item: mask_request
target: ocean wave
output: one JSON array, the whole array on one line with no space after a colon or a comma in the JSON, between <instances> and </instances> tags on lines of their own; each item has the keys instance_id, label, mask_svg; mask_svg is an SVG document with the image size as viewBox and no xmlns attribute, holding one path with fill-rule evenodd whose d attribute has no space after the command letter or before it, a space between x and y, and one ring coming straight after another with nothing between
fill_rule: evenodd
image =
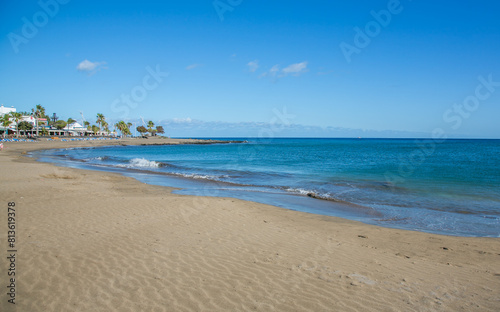
<instances>
[{"instance_id":1,"label":"ocean wave","mask_svg":"<svg viewBox=\"0 0 500 312\"><path fill-rule=\"evenodd\" d=\"M311 190L304 189L300 188L285 188L285 191L302 195L307 195L311 193L315 193L315 191Z\"/></svg>"},{"instance_id":2,"label":"ocean wave","mask_svg":"<svg viewBox=\"0 0 500 312\"><path fill-rule=\"evenodd\" d=\"M184 173L171 173L178 176L181 176L187 178L197 179L215 181L222 181L221 178L226 178L229 176L225 175L217 176L212 175L200 174L188 173L190 174Z\"/></svg>"},{"instance_id":3,"label":"ocean wave","mask_svg":"<svg viewBox=\"0 0 500 312\"><path fill-rule=\"evenodd\" d=\"M106 156L97 156L99 157L95 157L84 159L82 160L86 162L99 161L104 161L110 159L110 157Z\"/></svg>"},{"instance_id":4,"label":"ocean wave","mask_svg":"<svg viewBox=\"0 0 500 312\"><path fill-rule=\"evenodd\" d=\"M134 168L158 168L168 166L164 163L150 160L148 160L144 158L135 158L130 160L127 164L120 164L116 165L117 167Z\"/></svg>"}]
</instances>

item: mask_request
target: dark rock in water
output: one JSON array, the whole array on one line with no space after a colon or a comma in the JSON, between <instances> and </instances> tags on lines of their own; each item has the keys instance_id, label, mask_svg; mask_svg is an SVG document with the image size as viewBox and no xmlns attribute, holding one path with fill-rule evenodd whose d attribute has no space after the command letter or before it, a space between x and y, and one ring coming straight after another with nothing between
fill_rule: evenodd
<instances>
[{"instance_id":1,"label":"dark rock in water","mask_svg":"<svg viewBox=\"0 0 500 312\"><path fill-rule=\"evenodd\" d=\"M317 194L318 193L314 193L310 192L312 193L307 193L307 195L308 197L317 199L322 200L337 202L339 202L341 201L335 198L322 196Z\"/></svg>"}]
</instances>

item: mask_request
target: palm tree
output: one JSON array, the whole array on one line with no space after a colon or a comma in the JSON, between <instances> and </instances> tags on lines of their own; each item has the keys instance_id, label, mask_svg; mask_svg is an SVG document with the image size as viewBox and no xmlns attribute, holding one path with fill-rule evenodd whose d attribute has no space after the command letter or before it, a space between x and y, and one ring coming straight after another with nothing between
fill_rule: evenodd
<instances>
[{"instance_id":1,"label":"palm tree","mask_svg":"<svg viewBox=\"0 0 500 312\"><path fill-rule=\"evenodd\" d=\"M125 132L125 135L130 135L132 134L130 128L132 125L132 123L128 122L130 123L127 123L123 122L123 128Z\"/></svg>"},{"instance_id":2,"label":"palm tree","mask_svg":"<svg viewBox=\"0 0 500 312\"><path fill-rule=\"evenodd\" d=\"M121 132L122 132L123 135L123 132L121 128L121 124L120 124L121 122L121 121L119 122L114 125L115 129Z\"/></svg>"},{"instance_id":3,"label":"palm tree","mask_svg":"<svg viewBox=\"0 0 500 312\"><path fill-rule=\"evenodd\" d=\"M47 118L45 114L45 109L42 105L38 104L38 106L37 104L33 113L35 117L36 125L36 134L38 137L39 133L39 123L40 125L39 119L42 118ZM44 121L40 122L43 124L46 122ZM33 109L32 110L33 112Z\"/></svg>"},{"instance_id":4,"label":"palm tree","mask_svg":"<svg viewBox=\"0 0 500 312\"><path fill-rule=\"evenodd\" d=\"M67 122L68 134L69 136L69 126L77 121L71 118L68 118Z\"/></svg>"},{"instance_id":5,"label":"palm tree","mask_svg":"<svg viewBox=\"0 0 500 312\"><path fill-rule=\"evenodd\" d=\"M38 104L37 106L36 104L36 112L39 113L40 116L45 116L45 109L42 105Z\"/></svg>"},{"instance_id":6,"label":"palm tree","mask_svg":"<svg viewBox=\"0 0 500 312\"><path fill-rule=\"evenodd\" d=\"M99 124L101 127L102 128L104 127L103 124L105 121L105 116L103 114L99 113L98 112L97 117L96 124Z\"/></svg>"},{"instance_id":7,"label":"palm tree","mask_svg":"<svg viewBox=\"0 0 500 312\"><path fill-rule=\"evenodd\" d=\"M109 124L105 121L103 121L102 124L103 129L109 136L109 127L108 129Z\"/></svg>"},{"instance_id":8,"label":"palm tree","mask_svg":"<svg viewBox=\"0 0 500 312\"><path fill-rule=\"evenodd\" d=\"M90 122L86 121L85 120L83 124L87 131L91 131L91 129ZM85 136L87 133L86 131Z\"/></svg>"},{"instance_id":9,"label":"palm tree","mask_svg":"<svg viewBox=\"0 0 500 312\"><path fill-rule=\"evenodd\" d=\"M98 126L94 125L93 125L91 126L91 130L94 134L94 135L98 133L100 130L100 128Z\"/></svg>"},{"instance_id":10,"label":"palm tree","mask_svg":"<svg viewBox=\"0 0 500 312\"><path fill-rule=\"evenodd\" d=\"M8 128L12 122L10 119L10 118L9 114L4 114L0 120L0 122L1 124L4 129L3 137L5 138L6 136L7 131L8 133Z\"/></svg>"},{"instance_id":11,"label":"palm tree","mask_svg":"<svg viewBox=\"0 0 500 312\"><path fill-rule=\"evenodd\" d=\"M126 126L128 130L127 131L128 134L131 135L132 135L132 133L130 129L130 128L133 124L130 122L129 122L125 124L127 125Z\"/></svg>"},{"instance_id":12,"label":"palm tree","mask_svg":"<svg viewBox=\"0 0 500 312\"><path fill-rule=\"evenodd\" d=\"M13 117L15 124L16 122L16 136L18 139L19 135L19 130L18 126L19 122L22 118L22 114L17 112L10 112L10 115L12 119Z\"/></svg>"},{"instance_id":13,"label":"palm tree","mask_svg":"<svg viewBox=\"0 0 500 312\"><path fill-rule=\"evenodd\" d=\"M148 129L148 132L152 133L152 128L153 128L155 124L151 121L149 121L147 125Z\"/></svg>"},{"instance_id":14,"label":"palm tree","mask_svg":"<svg viewBox=\"0 0 500 312\"><path fill-rule=\"evenodd\" d=\"M117 123L116 122L115 126L122 134L122 136L126 135L130 135L131 134L130 131L128 124L127 124L123 121L121 121Z\"/></svg>"}]
</instances>

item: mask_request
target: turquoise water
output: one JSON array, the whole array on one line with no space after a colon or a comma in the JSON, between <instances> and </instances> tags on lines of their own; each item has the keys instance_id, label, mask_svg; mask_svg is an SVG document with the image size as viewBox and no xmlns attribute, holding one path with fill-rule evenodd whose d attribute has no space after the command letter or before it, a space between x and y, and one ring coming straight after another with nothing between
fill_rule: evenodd
<instances>
[{"instance_id":1,"label":"turquoise water","mask_svg":"<svg viewBox=\"0 0 500 312\"><path fill-rule=\"evenodd\" d=\"M87 149L69 149L40 152L41 160L57 162L68 166L118 171L137 178L148 183L181 187L179 193L209 196L227 196L241 198L307 212L344 217L382 226L461 236L500 236L500 140L447 140L439 143L431 140L388 139L249 139L248 143L238 144L110 147Z\"/></svg>"}]
</instances>

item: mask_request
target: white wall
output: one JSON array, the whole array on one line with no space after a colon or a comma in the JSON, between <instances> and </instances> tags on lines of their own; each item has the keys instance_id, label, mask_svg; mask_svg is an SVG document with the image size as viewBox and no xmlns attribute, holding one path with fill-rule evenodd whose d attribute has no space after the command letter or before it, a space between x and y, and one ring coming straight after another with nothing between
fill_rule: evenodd
<instances>
[{"instance_id":1,"label":"white wall","mask_svg":"<svg viewBox=\"0 0 500 312\"><path fill-rule=\"evenodd\" d=\"M0 116L4 116L2 115L7 114L11 112L16 112L16 109L14 107L8 108L10 107L4 107L2 104L0 107Z\"/></svg>"}]
</instances>

